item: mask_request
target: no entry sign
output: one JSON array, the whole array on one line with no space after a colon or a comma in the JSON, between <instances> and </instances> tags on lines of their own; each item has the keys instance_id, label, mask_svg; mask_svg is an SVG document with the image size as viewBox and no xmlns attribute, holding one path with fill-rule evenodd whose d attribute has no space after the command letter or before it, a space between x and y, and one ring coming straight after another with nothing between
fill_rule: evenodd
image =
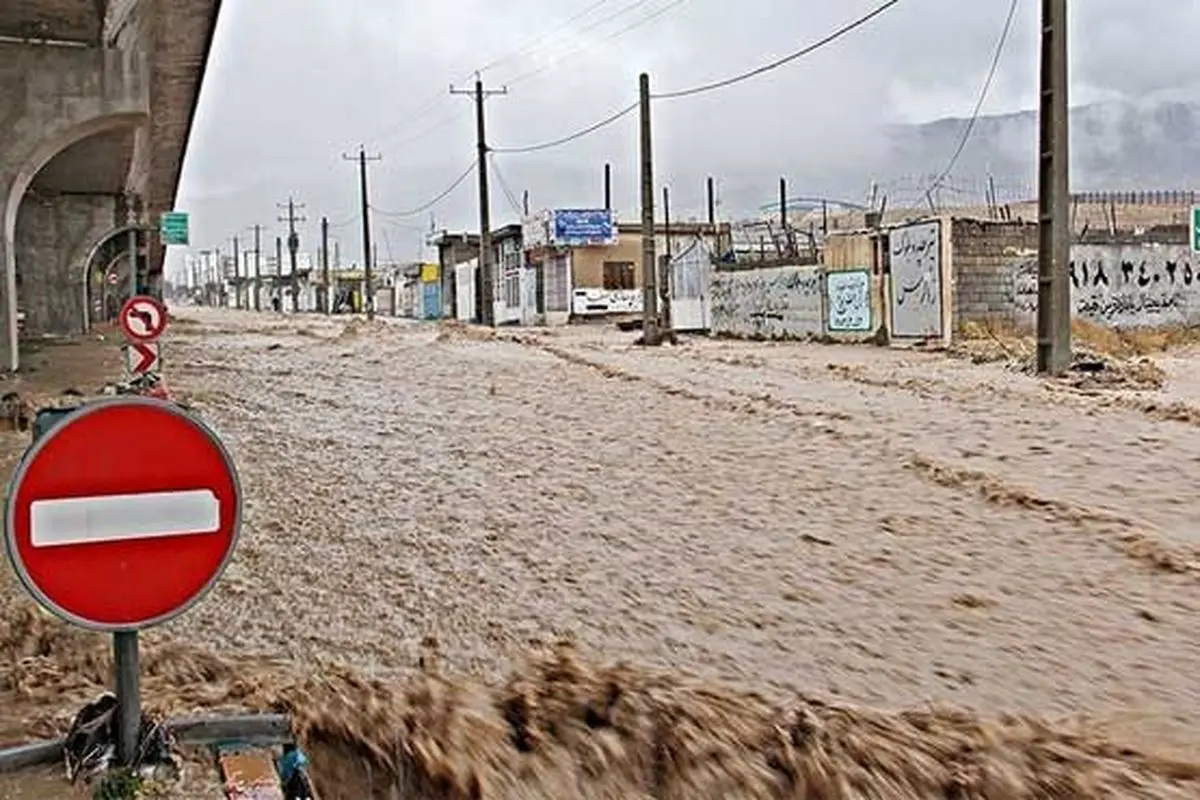
<instances>
[{"instance_id":1,"label":"no entry sign","mask_svg":"<svg viewBox=\"0 0 1200 800\"><path fill-rule=\"evenodd\" d=\"M241 494L236 470L226 449L208 427L172 403L143 397L123 397L84 405L48 432L26 453L10 484L5 531L8 554L24 586L48 609L71 623L103 631L134 631L165 621L187 610L213 586L233 553L241 523Z\"/></svg>"},{"instance_id":2,"label":"no entry sign","mask_svg":"<svg viewBox=\"0 0 1200 800\"><path fill-rule=\"evenodd\" d=\"M122 309L119 318L121 327L127 338L135 342L150 342L161 336L167 326L167 312L162 303L155 298L147 295L137 295L127 300Z\"/></svg>"}]
</instances>

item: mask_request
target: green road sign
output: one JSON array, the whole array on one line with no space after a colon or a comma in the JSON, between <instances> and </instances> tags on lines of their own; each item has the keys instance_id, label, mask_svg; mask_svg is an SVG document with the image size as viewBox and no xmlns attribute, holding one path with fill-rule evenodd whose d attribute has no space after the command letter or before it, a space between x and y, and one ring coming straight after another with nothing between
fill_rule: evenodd
<instances>
[{"instance_id":1,"label":"green road sign","mask_svg":"<svg viewBox=\"0 0 1200 800\"><path fill-rule=\"evenodd\" d=\"M162 215L160 225L160 232L163 245L189 245L189 218L186 212L167 212Z\"/></svg>"},{"instance_id":2,"label":"green road sign","mask_svg":"<svg viewBox=\"0 0 1200 800\"><path fill-rule=\"evenodd\" d=\"M1196 253L1200 253L1200 206L1195 206L1192 208L1191 221L1191 243L1192 251Z\"/></svg>"}]
</instances>

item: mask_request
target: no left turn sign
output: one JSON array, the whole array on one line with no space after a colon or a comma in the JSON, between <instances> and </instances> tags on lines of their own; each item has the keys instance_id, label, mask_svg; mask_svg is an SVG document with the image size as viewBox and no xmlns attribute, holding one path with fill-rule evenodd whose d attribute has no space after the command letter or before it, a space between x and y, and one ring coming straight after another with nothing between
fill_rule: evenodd
<instances>
[{"instance_id":1,"label":"no left turn sign","mask_svg":"<svg viewBox=\"0 0 1200 800\"><path fill-rule=\"evenodd\" d=\"M162 303L155 298L147 295L137 295L125 302L120 314L121 327L127 338L135 342L150 342L160 337L166 328L167 320L167 312Z\"/></svg>"}]
</instances>

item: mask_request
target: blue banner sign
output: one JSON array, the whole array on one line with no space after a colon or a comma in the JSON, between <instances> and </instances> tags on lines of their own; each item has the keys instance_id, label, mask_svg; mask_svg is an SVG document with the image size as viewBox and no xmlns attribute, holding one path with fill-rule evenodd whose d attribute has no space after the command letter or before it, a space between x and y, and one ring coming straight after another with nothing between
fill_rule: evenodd
<instances>
[{"instance_id":1,"label":"blue banner sign","mask_svg":"<svg viewBox=\"0 0 1200 800\"><path fill-rule=\"evenodd\" d=\"M616 230L612 212L608 210L595 210L568 209L554 211L554 245L563 246L581 246L610 245L616 242Z\"/></svg>"}]
</instances>

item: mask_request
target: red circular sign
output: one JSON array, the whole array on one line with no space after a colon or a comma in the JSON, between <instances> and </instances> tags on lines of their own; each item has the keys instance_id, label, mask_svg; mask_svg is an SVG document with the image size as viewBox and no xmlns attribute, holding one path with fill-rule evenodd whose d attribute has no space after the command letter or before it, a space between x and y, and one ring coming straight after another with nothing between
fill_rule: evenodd
<instances>
[{"instance_id":1,"label":"red circular sign","mask_svg":"<svg viewBox=\"0 0 1200 800\"><path fill-rule=\"evenodd\" d=\"M75 624L103 631L135 630L163 622L187 610L213 586L232 556L241 524L241 492L234 462L214 432L172 402L142 397L126 397L89 403L69 415L37 441L20 463L10 485L5 534L9 557L26 588L49 610Z\"/></svg>"},{"instance_id":2,"label":"red circular sign","mask_svg":"<svg viewBox=\"0 0 1200 800\"><path fill-rule=\"evenodd\" d=\"M122 330L130 340L138 342L147 342L155 340L161 336L167 326L167 312L165 306L156 298L146 295L135 295L125 302L121 310L119 318Z\"/></svg>"}]
</instances>

